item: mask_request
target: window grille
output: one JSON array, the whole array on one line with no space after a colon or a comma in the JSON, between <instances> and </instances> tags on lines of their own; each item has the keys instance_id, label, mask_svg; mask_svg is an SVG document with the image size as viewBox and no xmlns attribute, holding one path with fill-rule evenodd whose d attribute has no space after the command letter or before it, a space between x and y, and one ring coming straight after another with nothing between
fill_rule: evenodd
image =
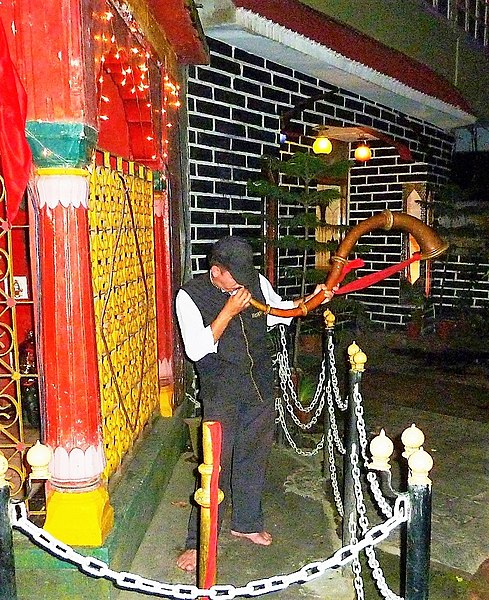
<instances>
[{"instance_id":1,"label":"window grille","mask_svg":"<svg viewBox=\"0 0 489 600\"><path fill-rule=\"evenodd\" d=\"M489 15L489 0L425 0L426 3L447 19L453 22L481 45L487 47L488 43Z\"/></svg>"}]
</instances>

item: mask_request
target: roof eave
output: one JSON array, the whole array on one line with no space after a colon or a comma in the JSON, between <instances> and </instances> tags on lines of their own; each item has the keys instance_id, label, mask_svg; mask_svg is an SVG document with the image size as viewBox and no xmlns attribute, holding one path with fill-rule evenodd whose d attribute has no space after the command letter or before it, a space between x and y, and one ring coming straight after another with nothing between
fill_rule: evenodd
<instances>
[{"instance_id":1,"label":"roof eave","mask_svg":"<svg viewBox=\"0 0 489 600\"><path fill-rule=\"evenodd\" d=\"M206 28L206 35L258 55L272 57L274 61L364 97L381 105L386 106L418 119L428 122L444 130L448 130L469 125L475 122L477 118L465 107L456 106L436 96L425 93L401 81L350 58L320 43L244 8L237 8L233 11L231 20L226 14L226 22L213 24Z\"/></svg>"}]
</instances>

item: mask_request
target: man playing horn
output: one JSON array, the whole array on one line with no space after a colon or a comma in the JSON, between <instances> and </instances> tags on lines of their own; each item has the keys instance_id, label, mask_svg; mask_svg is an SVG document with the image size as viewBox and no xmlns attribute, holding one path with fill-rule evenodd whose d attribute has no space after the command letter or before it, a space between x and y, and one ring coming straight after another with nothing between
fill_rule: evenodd
<instances>
[{"instance_id":1,"label":"man playing horn","mask_svg":"<svg viewBox=\"0 0 489 600\"><path fill-rule=\"evenodd\" d=\"M266 341L267 328L283 323L289 324L292 318L276 317L255 309L249 304L252 297L267 305L278 308L293 308L299 306L317 294L322 292L326 303L334 295L322 284L317 286L312 294L304 299L285 301L274 291L270 282L254 268L252 248L243 238L228 235L214 244L210 258L210 271L187 282L178 292L176 299L176 312L187 356L194 363L199 379L199 386L204 420L220 421L223 434L221 460L220 487L232 504L231 523L231 535L265 547L272 543L272 535L265 530L262 506L262 496L267 462L272 445L275 420L272 357ZM197 563L197 510L194 506L190 516L185 551L177 558L177 566L186 571L194 571ZM219 509L219 526L225 508L221 505Z\"/></svg>"}]
</instances>

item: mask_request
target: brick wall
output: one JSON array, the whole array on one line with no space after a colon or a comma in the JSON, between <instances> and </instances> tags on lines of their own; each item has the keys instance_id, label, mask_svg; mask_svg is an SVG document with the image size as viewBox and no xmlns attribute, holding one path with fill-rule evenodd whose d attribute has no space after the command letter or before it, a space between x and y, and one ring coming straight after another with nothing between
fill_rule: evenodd
<instances>
[{"instance_id":1,"label":"brick wall","mask_svg":"<svg viewBox=\"0 0 489 600\"><path fill-rule=\"evenodd\" d=\"M403 209L403 184L409 182L443 183L448 176L453 145L453 137L432 126L342 90L334 97L318 101L289 124L295 134L293 140L280 145L280 115L307 98L316 96L332 88L328 83L209 38L211 53L211 66L192 66L189 71L188 102L190 158L190 220L192 269L195 274L207 268L206 257L211 244L223 235L232 234L259 239L262 230L256 219L250 219L247 214L261 215L263 201L247 193L246 181L260 176L262 154L280 156L311 146L314 126L320 124L343 126L362 124L380 131L409 145L415 162L401 161L395 149L379 141L372 141L373 157L367 164L353 167L350 174L349 201L349 223L353 225L379 211L386 209L398 211ZM409 313L409 307L400 305L399 294L399 276L395 276L354 295L366 305L371 318L387 327L402 324ZM402 234L375 232L360 241L371 246L372 251L364 257L366 264L360 275L375 271L402 259ZM298 293L298 284L283 277L283 267L298 261L298 257L283 253L279 256L278 291L288 298ZM482 293L486 300L489 292L486 288ZM282 207L283 212L291 207Z\"/></svg>"}]
</instances>

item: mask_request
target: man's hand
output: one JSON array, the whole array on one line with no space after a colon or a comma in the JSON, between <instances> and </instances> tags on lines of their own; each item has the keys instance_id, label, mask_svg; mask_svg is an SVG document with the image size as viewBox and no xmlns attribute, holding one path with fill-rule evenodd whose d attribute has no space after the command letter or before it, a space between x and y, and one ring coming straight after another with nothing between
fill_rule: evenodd
<instances>
[{"instance_id":1,"label":"man's hand","mask_svg":"<svg viewBox=\"0 0 489 600\"><path fill-rule=\"evenodd\" d=\"M224 306L216 318L211 324L211 328L213 333L214 341L217 342L220 338L231 320L248 306L252 296L246 288L242 287L232 291Z\"/></svg>"},{"instance_id":2,"label":"man's hand","mask_svg":"<svg viewBox=\"0 0 489 600\"><path fill-rule=\"evenodd\" d=\"M318 284L312 294L312 295L307 298L307 300L308 300L315 296L319 293L322 293L324 296L324 300L320 304L324 304L330 301L333 297L335 292L338 288L340 286L336 285L332 290L327 290L326 285L327 284Z\"/></svg>"},{"instance_id":3,"label":"man's hand","mask_svg":"<svg viewBox=\"0 0 489 600\"><path fill-rule=\"evenodd\" d=\"M244 287L240 287L233 291L227 301L225 306L223 310L229 311L232 316L235 316L244 310L249 304L252 297L251 293Z\"/></svg>"}]
</instances>

